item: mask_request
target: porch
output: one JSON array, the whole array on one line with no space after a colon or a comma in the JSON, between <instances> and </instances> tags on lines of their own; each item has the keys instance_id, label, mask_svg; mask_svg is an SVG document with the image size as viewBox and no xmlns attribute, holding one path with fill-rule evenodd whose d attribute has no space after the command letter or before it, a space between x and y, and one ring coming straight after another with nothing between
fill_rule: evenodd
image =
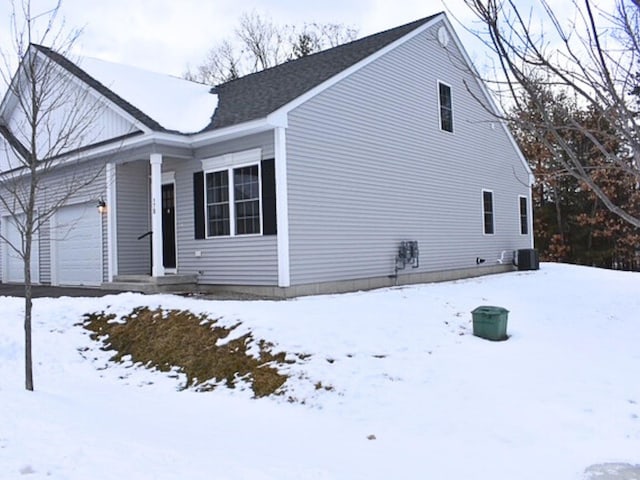
<instances>
[{"instance_id":1,"label":"porch","mask_svg":"<svg viewBox=\"0 0 640 480\"><path fill-rule=\"evenodd\" d=\"M123 291L130 291L144 293L196 293L198 286L197 275L166 275L158 277L147 275L119 275L114 277L113 281L102 284L101 289Z\"/></svg>"}]
</instances>

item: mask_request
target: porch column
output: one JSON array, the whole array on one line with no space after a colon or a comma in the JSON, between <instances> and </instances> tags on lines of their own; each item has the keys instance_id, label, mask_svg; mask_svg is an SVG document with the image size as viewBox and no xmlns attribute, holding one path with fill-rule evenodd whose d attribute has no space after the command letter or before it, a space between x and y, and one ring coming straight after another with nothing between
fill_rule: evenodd
<instances>
[{"instance_id":1,"label":"porch column","mask_svg":"<svg viewBox=\"0 0 640 480\"><path fill-rule=\"evenodd\" d=\"M150 155L151 173L151 220L152 240L152 277L159 277L164 275L163 256L162 208L162 155L154 153Z\"/></svg>"},{"instance_id":2,"label":"porch column","mask_svg":"<svg viewBox=\"0 0 640 480\"><path fill-rule=\"evenodd\" d=\"M113 282L118 269L117 254L117 234L116 183L116 164L107 162L105 175L106 177L106 193L107 215L107 234L108 256L108 282Z\"/></svg>"}]
</instances>

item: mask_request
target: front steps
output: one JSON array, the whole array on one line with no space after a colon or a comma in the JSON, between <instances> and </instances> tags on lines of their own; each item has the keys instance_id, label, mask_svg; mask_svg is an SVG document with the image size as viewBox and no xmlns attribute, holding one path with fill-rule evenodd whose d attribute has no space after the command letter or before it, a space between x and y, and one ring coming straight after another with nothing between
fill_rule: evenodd
<instances>
[{"instance_id":1,"label":"front steps","mask_svg":"<svg viewBox=\"0 0 640 480\"><path fill-rule=\"evenodd\" d=\"M192 293L197 291L197 275L167 275L160 277L154 277L147 275L119 275L114 277L114 282L102 283L101 288L108 290L131 291L145 293Z\"/></svg>"}]
</instances>

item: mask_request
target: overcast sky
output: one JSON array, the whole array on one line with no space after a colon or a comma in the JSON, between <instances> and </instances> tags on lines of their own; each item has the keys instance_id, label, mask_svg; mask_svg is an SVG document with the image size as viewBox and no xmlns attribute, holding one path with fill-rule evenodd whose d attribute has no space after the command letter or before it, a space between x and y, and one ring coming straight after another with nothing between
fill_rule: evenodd
<instances>
[{"instance_id":1,"label":"overcast sky","mask_svg":"<svg viewBox=\"0 0 640 480\"><path fill-rule=\"evenodd\" d=\"M61 11L67 26L84 29L74 53L137 66L155 71L181 75L189 65L193 67L202 61L208 49L219 41L232 35L241 13L254 11L270 17L275 23L300 25L313 22L326 23L342 23L357 28L360 37L390 28L449 9L464 26L473 27L472 15L462 0L323 0L311 3L298 0L63 0ZM0 0L0 44L5 51L9 45L9 30L10 0ZM450 19L474 61L481 55L472 38L454 18ZM32 0L32 14L50 9L56 0ZM572 8L568 0L549 0L558 11ZM534 1L517 0L524 10L529 10Z\"/></svg>"}]
</instances>

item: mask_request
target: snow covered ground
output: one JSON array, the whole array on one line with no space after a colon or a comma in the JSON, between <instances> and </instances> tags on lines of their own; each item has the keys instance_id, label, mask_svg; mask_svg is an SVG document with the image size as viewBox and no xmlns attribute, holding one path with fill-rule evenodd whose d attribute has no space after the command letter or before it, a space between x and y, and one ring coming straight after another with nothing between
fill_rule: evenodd
<instances>
[{"instance_id":1,"label":"snow covered ground","mask_svg":"<svg viewBox=\"0 0 640 480\"><path fill-rule=\"evenodd\" d=\"M210 301L172 296L113 295L102 298L35 299L34 344L36 393L23 391L22 299L0 297L0 478L69 480L138 479L312 480L337 479L577 479L606 477L584 473L590 465L603 462L640 464L640 274L543 263L541 271L512 273L469 280L282 301ZM182 379L125 365L107 366L108 353L100 351L78 324L84 313L103 310L123 314L140 305L206 312L231 324L240 319L246 328L285 351L312 354L306 361L291 365L287 396L253 400L249 390L177 391ZM473 336L470 311L480 305L498 305L509 309L508 342L490 342Z\"/></svg>"}]
</instances>

